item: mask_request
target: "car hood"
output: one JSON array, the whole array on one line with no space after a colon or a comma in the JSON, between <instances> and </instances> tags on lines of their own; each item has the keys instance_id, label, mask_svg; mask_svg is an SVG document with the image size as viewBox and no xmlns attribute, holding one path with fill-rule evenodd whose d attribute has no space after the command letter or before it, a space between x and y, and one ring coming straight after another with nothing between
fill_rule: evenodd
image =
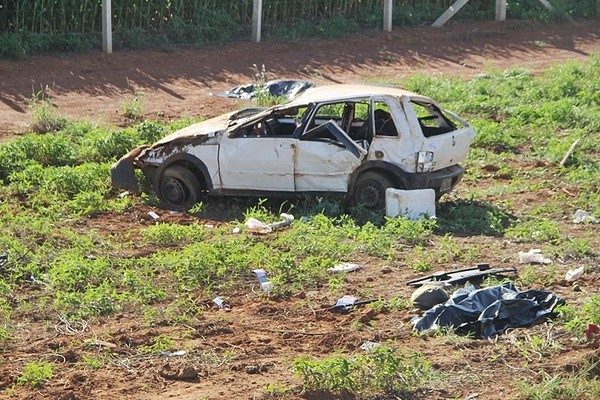
<instances>
[{"instance_id":1,"label":"car hood","mask_svg":"<svg viewBox=\"0 0 600 400\"><path fill-rule=\"evenodd\" d=\"M208 120L193 124L170 134L155 143L152 147L162 146L163 145L181 140L188 140L194 138L205 136L214 136L215 133L226 129L230 124L230 118L233 113L229 113Z\"/></svg>"}]
</instances>

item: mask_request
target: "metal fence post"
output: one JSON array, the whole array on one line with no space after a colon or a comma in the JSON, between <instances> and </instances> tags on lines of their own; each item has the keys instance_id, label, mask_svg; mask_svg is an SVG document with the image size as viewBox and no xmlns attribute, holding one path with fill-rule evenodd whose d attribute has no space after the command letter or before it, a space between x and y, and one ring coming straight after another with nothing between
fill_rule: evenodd
<instances>
[{"instance_id":1,"label":"metal fence post","mask_svg":"<svg viewBox=\"0 0 600 400\"><path fill-rule=\"evenodd\" d=\"M102 35L103 51L108 54L112 54L112 21L111 0L102 0Z\"/></svg>"},{"instance_id":2,"label":"metal fence post","mask_svg":"<svg viewBox=\"0 0 600 400\"><path fill-rule=\"evenodd\" d=\"M393 0L384 0L383 20L383 27L384 31L388 32L392 32L393 18Z\"/></svg>"},{"instance_id":3,"label":"metal fence post","mask_svg":"<svg viewBox=\"0 0 600 400\"><path fill-rule=\"evenodd\" d=\"M507 7L507 0L496 0L496 7L495 20L498 21L505 21L506 19Z\"/></svg>"},{"instance_id":4,"label":"metal fence post","mask_svg":"<svg viewBox=\"0 0 600 400\"><path fill-rule=\"evenodd\" d=\"M261 40L262 26L262 0L253 0L253 6L252 29L252 41L258 44Z\"/></svg>"}]
</instances>

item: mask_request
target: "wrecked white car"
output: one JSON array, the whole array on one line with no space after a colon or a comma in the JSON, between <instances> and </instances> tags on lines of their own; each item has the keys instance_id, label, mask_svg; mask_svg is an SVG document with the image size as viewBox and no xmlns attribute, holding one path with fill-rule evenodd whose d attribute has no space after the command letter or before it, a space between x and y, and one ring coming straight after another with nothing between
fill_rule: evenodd
<instances>
[{"instance_id":1,"label":"wrecked white car","mask_svg":"<svg viewBox=\"0 0 600 400\"><path fill-rule=\"evenodd\" d=\"M460 180L465 170L460 165L466 158L475 132L466 121L453 113L442 109L430 98L396 88L355 85L332 85L309 89L291 102L266 109L245 109L192 125L167 136L153 145L136 148L117 162L112 169L112 186L135 192L139 191L134 172L135 167L141 169L167 207L175 209L189 209L200 200L203 194L267 196L300 193L345 193L353 204L361 204L374 209L385 208L385 193L387 188L421 189L435 188L437 198L451 191Z\"/></svg>"}]
</instances>

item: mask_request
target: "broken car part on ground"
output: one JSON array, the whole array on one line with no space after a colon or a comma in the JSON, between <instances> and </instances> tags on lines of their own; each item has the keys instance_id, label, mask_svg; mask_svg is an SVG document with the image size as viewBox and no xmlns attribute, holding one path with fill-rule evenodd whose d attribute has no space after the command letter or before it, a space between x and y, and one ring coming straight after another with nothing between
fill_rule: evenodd
<instances>
[{"instance_id":1,"label":"broken car part on ground","mask_svg":"<svg viewBox=\"0 0 600 400\"><path fill-rule=\"evenodd\" d=\"M475 131L467 122L455 114L442 109L430 98L396 88L360 85L333 85L308 89L291 102L266 109L244 109L189 126L169 135L152 145L136 148L119 160L112 168L112 186L139 193L134 168L140 168L164 204L171 209L189 209L200 200L203 194L266 196L306 193L345 193L352 202L374 209L384 210L387 188L416 189L434 189L436 199L451 191L461 180L464 170L460 163L466 159Z\"/></svg>"},{"instance_id":2,"label":"broken car part on ground","mask_svg":"<svg viewBox=\"0 0 600 400\"><path fill-rule=\"evenodd\" d=\"M478 264L476 267L457 270L448 272L442 271L423 277L411 280L407 282L407 285L417 287L430 283L438 282L442 282L448 285L461 284L470 281L480 281L484 278L490 276L502 277L509 273L514 274L517 272L515 268L490 268L490 264Z\"/></svg>"}]
</instances>

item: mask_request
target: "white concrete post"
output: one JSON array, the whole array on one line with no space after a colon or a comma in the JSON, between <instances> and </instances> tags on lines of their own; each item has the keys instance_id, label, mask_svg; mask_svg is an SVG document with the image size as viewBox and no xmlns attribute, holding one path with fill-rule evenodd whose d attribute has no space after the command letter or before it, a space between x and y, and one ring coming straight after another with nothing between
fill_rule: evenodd
<instances>
[{"instance_id":1,"label":"white concrete post","mask_svg":"<svg viewBox=\"0 0 600 400\"><path fill-rule=\"evenodd\" d=\"M441 27L457 13L469 0L458 0L448 8L432 25L432 27ZM541 0L539 1L545 1Z\"/></svg>"},{"instance_id":2,"label":"white concrete post","mask_svg":"<svg viewBox=\"0 0 600 400\"><path fill-rule=\"evenodd\" d=\"M261 40L262 26L262 0L253 0L253 6L252 29L252 41L258 44Z\"/></svg>"},{"instance_id":3,"label":"white concrete post","mask_svg":"<svg viewBox=\"0 0 600 400\"><path fill-rule=\"evenodd\" d=\"M393 0L384 0L383 20L383 30L387 32L391 32L392 31L393 19Z\"/></svg>"},{"instance_id":4,"label":"white concrete post","mask_svg":"<svg viewBox=\"0 0 600 400\"><path fill-rule=\"evenodd\" d=\"M496 0L496 5L495 20L498 21L504 21L506 20L507 8L507 0Z\"/></svg>"},{"instance_id":5,"label":"white concrete post","mask_svg":"<svg viewBox=\"0 0 600 400\"><path fill-rule=\"evenodd\" d=\"M102 35L103 51L108 54L112 54L112 21L111 0L102 0Z\"/></svg>"}]
</instances>

